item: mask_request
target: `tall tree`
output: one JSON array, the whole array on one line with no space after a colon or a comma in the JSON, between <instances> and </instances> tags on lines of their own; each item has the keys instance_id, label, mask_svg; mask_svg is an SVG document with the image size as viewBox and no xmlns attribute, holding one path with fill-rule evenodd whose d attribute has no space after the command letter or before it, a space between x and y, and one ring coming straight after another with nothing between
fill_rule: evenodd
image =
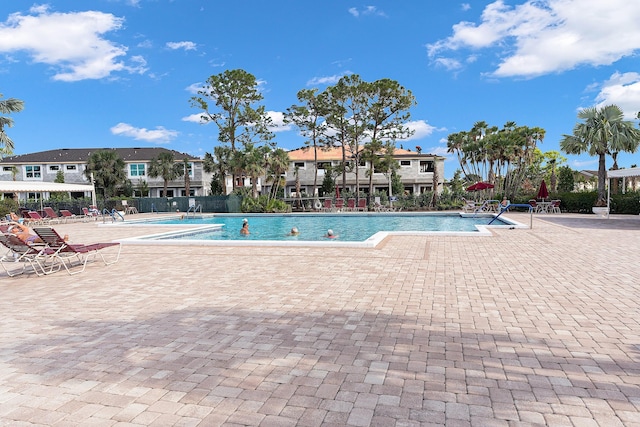
<instances>
[{"instance_id":1,"label":"tall tree","mask_svg":"<svg viewBox=\"0 0 640 427\"><path fill-rule=\"evenodd\" d=\"M14 122L12 118L5 116L0 116L0 157L3 155L11 155L13 152L14 146L13 142L6 133L4 129L6 127L12 127ZM13 98L9 98L4 100L0 99L0 114L9 114L19 112L24 109L24 102L21 100ZM0 92L0 98L4 97Z\"/></svg>"},{"instance_id":2,"label":"tall tree","mask_svg":"<svg viewBox=\"0 0 640 427\"><path fill-rule=\"evenodd\" d=\"M92 176L97 189L101 189L105 199L115 195L117 187L122 185L126 182L125 163L115 150L109 149L103 149L91 153L84 174L90 181Z\"/></svg>"},{"instance_id":3,"label":"tall tree","mask_svg":"<svg viewBox=\"0 0 640 427\"><path fill-rule=\"evenodd\" d=\"M255 104L262 100L263 96L259 90L255 76L241 69L228 70L220 74L210 76L198 92L198 96L191 97L191 106L203 110L201 118L204 123L213 122L218 126L218 140L224 144L229 144L232 154L239 149L238 145L255 144L259 142L267 142L273 139L273 134L269 129L271 122L263 106L254 107ZM234 175L233 187L235 190L236 180Z\"/></svg>"},{"instance_id":4,"label":"tall tree","mask_svg":"<svg viewBox=\"0 0 640 427\"><path fill-rule=\"evenodd\" d=\"M285 123L294 123L300 130L302 135L306 138L304 142L307 146L313 148L314 158L314 178L312 190L312 195L315 196L317 191L318 169L318 149L325 149L329 148L329 142L327 133L328 129L325 119L325 114L327 113L326 94L317 95L317 89L303 89L298 92L297 97L302 105L292 105L285 114Z\"/></svg>"},{"instance_id":5,"label":"tall tree","mask_svg":"<svg viewBox=\"0 0 640 427\"><path fill-rule=\"evenodd\" d=\"M359 195L359 169L362 159L364 144L369 141L378 140L384 143L390 140L394 145L396 140L409 137L413 132L405 125L410 116L409 110L415 103L415 99L411 93L395 81L388 79L382 79L371 83L363 81L357 74L342 77L336 85L327 89L327 105L328 113L326 119L328 125L335 133L333 139L333 146L341 146L343 155L342 171L344 188L346 181L346 172L351 170L355 172L356 194Z\"/></svg>"},{"instance_id":6,"label":"tall tree","mask_svg":"<svg viewBox=\"0 0 640 427\"><path fill-rule=\"evenodd\" d=\"M153 178L160 177L164 180L163 197L167 197L168 187L168 182L182 176L184 172L184 169L182 164L176 162L172 153L167 151L165 151L160 153L157 157L151 160L148 171L148 175Z\"/></svg>"},{"instance_id":7,"label":"tall tree","mask_svg":"<svg viewBox=\"0 0 640 427\"><path fill-rule=\"evenodd\" d=\"M623 112L617 105L608 105L601 108L591 107L583 109L578 112L578 118L583 121L578 123L574 126L573 135L564 135L559 145L566 154L578 154L587 153L592 156L598 156L598 182L597 189L598 195L597 206L607 206L606 193L606 156L621 152L635 152L640 144L640 132L631 121L624 120Z\"/></svg>"}]
</instances>

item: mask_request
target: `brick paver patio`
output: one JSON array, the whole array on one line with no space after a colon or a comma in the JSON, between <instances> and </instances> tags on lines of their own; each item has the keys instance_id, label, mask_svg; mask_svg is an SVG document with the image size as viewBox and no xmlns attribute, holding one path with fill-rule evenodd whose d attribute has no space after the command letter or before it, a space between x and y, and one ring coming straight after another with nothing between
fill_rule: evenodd
<instances>
[{"instance_id":1,"label":"brick paver patio","mask_svg":"<svg viewBox=\"0 0 640 427\"><path fill-rule=\"evenodd\" d=\"M90 264L84 273L71 277L63 271L49 276L0 277L0 426L244 426L470 426L640 426L640 217L601 218L563 214L535 216L533 230L498 229L492 237L392 236L375 249L293 247L124 246L119 263L112 265ZM149 229L98 227L93 222L55 226L78 242L101 241L149 233ZM522 223L528 223L528 214L514 214Z\"/></svg>"}]
</instances>

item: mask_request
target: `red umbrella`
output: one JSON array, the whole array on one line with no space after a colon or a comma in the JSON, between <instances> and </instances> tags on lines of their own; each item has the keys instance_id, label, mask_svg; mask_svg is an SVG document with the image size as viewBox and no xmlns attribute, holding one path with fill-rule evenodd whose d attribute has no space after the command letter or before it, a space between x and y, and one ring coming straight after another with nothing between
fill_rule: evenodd
<instances>
[{"instance_id":1,"label":"red umbrella","mask_svg":"<svg viewBox=\"0 0 640 427\"><path fill-rule=\"evenodd\" d=\"M549 197L548 189L544 180L542 180L539 190L537 194L537 198L539 199L543 199L543 200Z\"/></svg>"},{"instance_id":2,"label":"red umbrella","mask_svg":"<svg viewBox=\"0 0 640 427\"><path fill-rule=\"evenodd\" d=\"M466 188L466 191L478 191L483 190L490 189L494 188L494 185L486 182L478 182Z\"/></svg>"},{"instance_id":3,"label":"red umbrella","mask_svg":"<svg viewBox=\"0 0 640 427\"><path fill-rule=\"evenodd\" d=\"M340 198L340 190L338 185L337 184L335 189L336 191L336 198Z\"/></svg>"}]
</instances>

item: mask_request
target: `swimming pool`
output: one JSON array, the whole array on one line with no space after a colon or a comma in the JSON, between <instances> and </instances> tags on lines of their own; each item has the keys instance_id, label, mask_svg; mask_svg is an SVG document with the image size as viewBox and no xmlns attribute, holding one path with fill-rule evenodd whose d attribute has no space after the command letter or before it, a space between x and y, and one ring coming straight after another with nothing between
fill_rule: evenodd
<instances>
[{"instance_id":1,"label":"swimming pool","mask_svg":"<svg viewBox=\"0 0 640 427\"><path fill-rule=\"evenodd\" d=\"M189 228L182 231L146 236L141 240L180 244L193 243L209 244L215 242L238 244L254 244L267 241L271 244L339 244L356 243L360 246L374 246L390 234L424 234L487 235L491 234L486 228L493 215L483 214L469 215L450 213L378 213L314 214L310 213L294 214L230 214L181 218L177 216L145 222L143 224L172 225ZM249 220L250 235L243 235L239 232L244 218ZM513 222L499 219L493 222L492 226L514 226ZM328 239L324 237L328 229L332 229L337 239ZM300 235L292 236L288 233L294 227L298 228Z\"/></svg>"}]
</instances>

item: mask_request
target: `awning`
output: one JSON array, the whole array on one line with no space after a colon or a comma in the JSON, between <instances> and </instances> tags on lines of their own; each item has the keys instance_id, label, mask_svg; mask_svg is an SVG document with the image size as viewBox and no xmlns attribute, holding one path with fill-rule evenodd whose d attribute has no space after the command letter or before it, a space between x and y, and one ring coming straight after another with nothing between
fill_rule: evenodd
<instances>
[{"instance_id":1,"label":"awning","mask_svg":"<svg viewBox=\"0 0 640 427\"><path fill-rule=\"evenodd\" d=\"M640 176L640 168L627 168L629 169L625 169L611 170L607 171L607 178L615 178L632 177L636 177Z\"/></svg>"},{"instance_id":2,"label":"awning","mask_svg":"<svg viewBox=\"0 0 640 427\"><path fill-rule=\"evenodd\" d=\"M34 192L38 193L49 192L89 192L93 193L94 189L93 185L87 184L77 184L59 183L36 181L0 181L0 193L15 193Z\"/></svg>"}]
</instances>

